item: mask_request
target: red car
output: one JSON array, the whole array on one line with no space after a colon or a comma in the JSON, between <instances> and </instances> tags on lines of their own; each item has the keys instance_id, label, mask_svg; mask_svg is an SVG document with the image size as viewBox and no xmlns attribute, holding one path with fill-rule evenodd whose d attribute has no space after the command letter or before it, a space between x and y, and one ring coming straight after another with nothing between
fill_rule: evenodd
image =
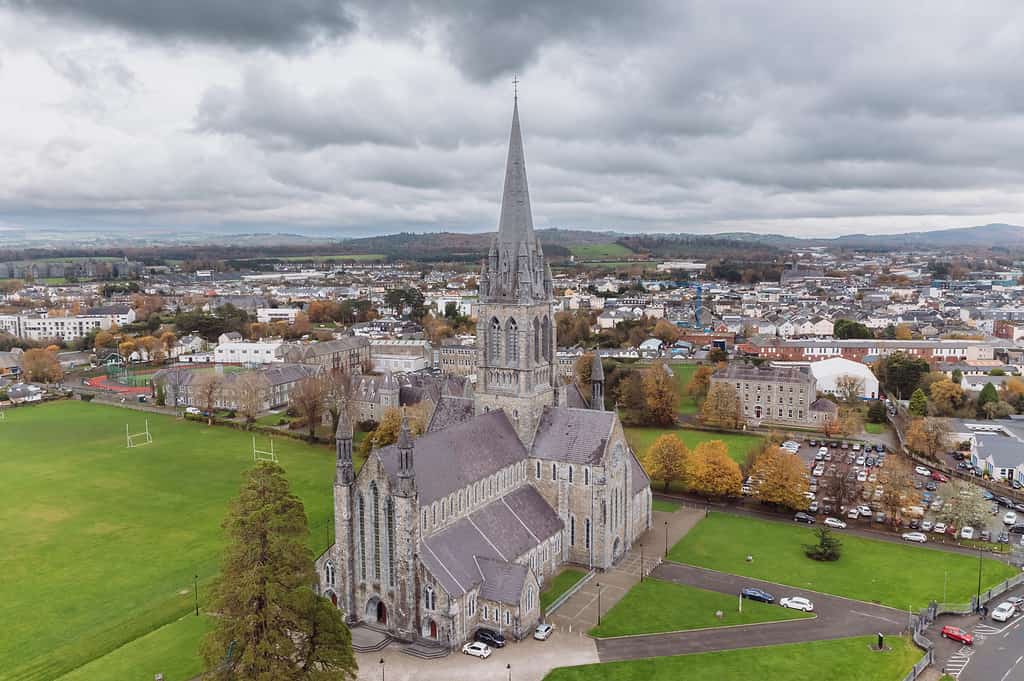
<instances>
[{"instance_id":1,"label":"red car","mask_svg":"<svg viewBox=\"0 0 1024 681\"><path fill-rule=\"evenodd\" d=\"M938 471L932 471L931 476L932 480L943 483L948 482L949 478L940 472Z\"/></svg>"},{"instance_id":2,"label":"red car","mask_svg":"<svg viewBox=\"0 0 1024 681\"><path fill-rule=\"evenodd\" d=\"M950 626L944 626L941 631L941 636L948 639L959 642L965 645L973 645L974 640L973 635L958 627Z\"/></svg>"}]
</instances>

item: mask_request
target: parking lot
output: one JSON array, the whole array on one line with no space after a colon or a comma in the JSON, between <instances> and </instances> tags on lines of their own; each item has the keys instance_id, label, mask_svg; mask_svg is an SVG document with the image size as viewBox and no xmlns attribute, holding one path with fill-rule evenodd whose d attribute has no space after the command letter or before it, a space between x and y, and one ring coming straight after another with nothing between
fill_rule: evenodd
<instances>
[{"instance_id":1,"label":"parking lot","mask_svg":"<svg viewBox=\"0 0 1024 681\"><path fill-rule=\"evenodd\" d=\"M808 509L820 521L827 517L838 519L852 527L890 529L885 508L881 502L893 460L901 455L889 452L886 445L851 439L809 440L788 442L791 451L802 460L808 471L810 482ZM900 524L903 530L924 532L930 542L955 543L966 540L1000 543L1019 543L1024 535L1024 504L1015 505L1011 499L994 495L984 488L980 491L988 500L984 522L969 529L951 527L943 523L942 509L957 492L953 484L943 473L919 466L911 466L914 498L905 502ZM839 475L846 477L846 488L851 490L846 503L837 503L828 495L835 486L829 479ZM748 479L744 492L756 496L757 481Z\"/></svg>"}]
</instances>

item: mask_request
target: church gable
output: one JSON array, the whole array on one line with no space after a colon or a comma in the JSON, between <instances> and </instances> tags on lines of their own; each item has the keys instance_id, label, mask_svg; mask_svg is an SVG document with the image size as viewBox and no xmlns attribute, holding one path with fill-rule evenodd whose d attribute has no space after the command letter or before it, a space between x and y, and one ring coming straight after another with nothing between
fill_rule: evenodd
<instances>
[{"instance_id":1,"label":"church gable","mask_svg":"<svg viewBox=\"0 0 1024 681\"><path fill-rule=\"evenodd\" d=\"M544 409L534 440L532 451L533 457L584 465L601 465L609 442L612 438L618 418L614 412L559 407L549 408Z\"/></svg>"},{"instance_id":2,"label":"church gable","mask_svg":"<svg viewBox=\"0 0 1024 681\"><path fill-rule=\"evenodd\" d=\"M416 485L421 506L425 506L526 459L527 452L505 414L499 410L486 413L444 429L425 433L414 441L414 465ZM378 450L378 457L390 477L397 478L399 464L398 449L394 445Z\"/></svg>"}]
</instances>

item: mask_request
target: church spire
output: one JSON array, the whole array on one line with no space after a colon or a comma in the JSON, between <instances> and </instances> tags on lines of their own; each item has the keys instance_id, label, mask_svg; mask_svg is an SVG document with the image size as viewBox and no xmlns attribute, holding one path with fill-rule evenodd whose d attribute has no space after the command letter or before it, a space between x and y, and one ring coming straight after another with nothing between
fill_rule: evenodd
<instances>
[{"instance_id":1,"label":"church spire","mask_svg":"<svg viewBox=\"0 0 1024 681\"><path fill-rule=\"evenodd\" d=\"M513 118L509 143L499 225L498 242L510 245L513 253L518 253L520 243L535 241L526 172L525 161L518 109L518 100L517 95L514 102Z\"/></svg>"}]
</instances>

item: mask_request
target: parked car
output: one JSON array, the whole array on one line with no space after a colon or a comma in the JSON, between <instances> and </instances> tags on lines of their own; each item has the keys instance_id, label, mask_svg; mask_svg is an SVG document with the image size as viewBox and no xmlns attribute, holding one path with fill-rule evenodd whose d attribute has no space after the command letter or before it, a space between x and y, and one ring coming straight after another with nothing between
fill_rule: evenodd
<instances>
[{"instance_id":1,"label":"parked car","mask_svg":"<svg viewBox=\"0 0 1024 681\"><path fill-rule=\"evenodd\" d=\"M474 641L465 644L462 649L462 653L484 659L488 658L492 653L491 648L486 644L478 641Z\"/></svg>"},{"instance_id":2,"label":"parked car","mask_svg":"<svg viewBox=\"0 0 1024 681\"><path fill-rule=\"evenodd\" d=\"M480 642L496 648L503 648L506 644L506 640L503 634L488 628L481 628L476 631L474 638L478 642Z\"/></svg>"},{"instance_id":3,"label":"parked car","mask_svg":"<svg viewBox=\"0 0 1024 681\"><path fill-rule=\"evenodd\" d=\"M861 456L857 456L855 460L855 464L859 466L863 466L865 463L866 459L867 458L862 455Z\"/></svg>"},{"instance_id":4,"label":"parked car","mask_svg":"<svg viewBox=\"0 0 1024 681\"><path fill-rule=\"evenodd\" d=\"M917 465L914 470L918 474L924 476L931 476L931 471L927 468L923 466Z\"/></svg>"},{"instance_id":5,"label":"parked car","mask_svg":"<svg viewBox=\"0 0 1024 681\"><path fill-rule=\"evenodd\" d=\"M782 598L779 602L780 606L792 609L799 610L806 612L811 612L814 610L814 606L812 602L806 598L798 596Z\"/></svg>"},{"instance_id":6,"label":"parked car","mask_svg":"<svg viewBox=\"0 0 1024 681\"><path fill-rule=\"evenodd\" d=\"M872 511L870 507L866 505L859 505L858 508L859 514L863 517L872 517Z\"/></svg>"},{"instance_id":7,"label":"parked car","mask_svg":"<svg viewBox=\"0 0 1024 681\"><path fill-rule=\"evenodd\" d=\"M547 623L540 623L535 629L533 636L535 640L543 641L548 639L553 631L552 625Z\"/></svg>"},{"instance_id":8,"label":"parked car","mask_svg":"<svg viewBox=\"0 0 1024 681\"><path fill-rule=\"evenodd\" d=\"M810 514L803 512L797 512L794 517L794 521L808 524L812 524L816 521Z\"/></svg>"},{"instance_id":9,"label":"parked car","mask_svg":"<svg viewBox=\"0 0 1024 681\"><path fill-rule=\"evenodd\" d=\"M886 513L881 511L876 513L874 519L876 523L884 523L887 517Z\"/></svg>"},{"instance_id":10,"label":"parked car","mask_svg":"<svg viewBox=\"0 0 1024 681\"><path fill-rule=\"evenodd\" d=\"M191 415L197 416L202 414L201 410L193 406L188 406L190 407L186 407L185 412L186 414Z\"/></svg>"},{"instance_id":11,"label":"parked car","mask_svg":"<svg viewBox=\"0 0 1024 681\"><path fill-rule=\"evenodd\" d=\"M960 535L961 539L972 540L974 537L974 529L970 526L965 526L960 530Z\"/></svg>"},{"instance_id":12,"label":"parked car","mask_svg":"<svg viewBox=\"0 0 1024 681\"><path fill-rule=\"evenodd\" d=\"M855 520L860 517L860 513L858 508L854 507L849 510L847 514L848 519Z\"/></svg>"},{"instance_id":13,"label":"parked car","mask_svg":"<svg viewBox=\"0 0 1024 681\"><path fill-rule=\"evenodd\" d=\"M974 640L973 635L958 627L946 625L941 629L941 636L945 638L959 642L965 645L973 645Z\"/></svg>"},{"instance_id":14,"label":"parked car","mask_svg":"<svg viewBox=\"0 0 1024 681\"><path fill-rule=\"evenodd\" d=\"M980 540L986 542L991 541L991 534L989 530L982 530L979 536Z\"/></svg>"},{"instance_id":15,"label":"parked car","mask_svg":"<svg viewBox=\"0 0 1024 681\"><path fill-rule=\"evenodd\" d=\"M774 596L767 592L757 588L750 587L748 588L744 588L741 593L742 597L746 599L753 600L765 603L774 603Z\"/></svg>"},{"instance_id":16,"label":"parked car","mask_svg":"<svg viewBox=\"0 0 1024 681\"><path fill-rule=\"evenodd\" d=\"M1024 534L1024 524L1016 524L1008 528L1008 532L1011 534Z\"/></svg>"},{"instance_id":17,"label":"parked car","mask_svg":"<svg viewBox=\"0 0 1024 681\"><path fill-rule=\"evenodd\" d=\"M927 536L922 532L906 532L901 535L901 537L904 541L908 541L920 543L924 543L927 542Z\"/></svg>"},{"instance_id":18,"label":"parked car","mask_svg":"<svg viewBox=\"0 0 1024 681\"><path fill-rule=\"evenodd\" d=\"M1017 596L1009 596L1006 600L1013 605L1018 612L1024 607L1024 598Z\"/></svg>"},{"instance_id":19,"label":"parked car","mask_svg":"<svg viewBox=\"0 0 1024 681\"><path fill-rule=\"evenodd\" d=\"M934 526L933 522L928 520L922 521L920 529L925 532L933 531L932 530Z\"/></svg>"},{"instance_id":20,"label":"parked car","mask_svg":"<svg viewBox=\"0 0 1024 681\"><path fill-rule=\"evenodd\" d=\"M866 470L862 470L858 472L857 476L857 480L860 482L866 482L868 478L868 474Z\"/></svg>"},{"instance_id":21,"label":"parked car","mask_svg":"<svg viewBox=\"0 0 1024 681\"><path fill-rule=\"evenodd\" d=\"M924 485L925 489L929 491L937 491L937 483L932 481L931 481Z\"/></svg>"},{"instance_id":22,"label":"parked car","mask_svg":"<svg viewBox=\"0 0 1024 681\"><path fill-rule=\"evenodd\" d=\"M1014 605L1009 602L1005 601L997 605L990 615L991 619L998 622L1005 622L1012 618L1017 613Z\"/></svg>"},{"instance_id":23,"label":"parked car","mask_svg":"<svg viewBox=\"0 0 1024 681\"><path fill-rule=\"evenodd\" d=\"M1014 501L1007 497L1003 496L995 497L995 501L999 504L1008 508L1014 508Z\"/></svg>"},{"instance_id":24,"label":"parked car","mask_svg":"<svg viewBox=\"0 0 1024 681\"><path fill-rule=\"evenodd\" d=\"M1013 511L1009 511L1003 515L1003 523L1006 525L1012 525L1016 524L1017 520L1017 513Z\"/></svg>"},{"instance_id":25,"label":"parked car","mask_svg":"<svg viewBox=\"0 0 1024 681\"><path fill-rule=\"evenodd\" d=\"M1009 543L1009 534L1005 531L999 533L997 540L1000 543Z\"/></svg>"},{"instance_id":26,"label":"parked car","mask_svg":"<svg viewBox=\"0 0 1024 681\"><path fill-rule=\"evenodd\" d=\"M932 471L931 476L932 480L944 483L949 481L949 478L940 472L938 471Z\"/></svg>"},{"instance_id":27,"label":"parked car","mask_svg":"<svg viewBox=\"0 0 1024 681\"><path fill-rule=\"evenodd\" d=\"M831 528L840 529L844 529L847 527L847 523L839 519L833 517L829 517L824 520L824 525L825 525Z\"/></svg>"},{"instance_id":28,"label":"parked car","mask_svg":"<svg viewBox=\"0 0 1024 681\"><path fill-rule=\"evenodd\" d=\"M812 500L808 507L808 512L812 514L818 514L820 506L818 500Z\"/></svg>"},{"instance_id":29,"label":"parked car","mask_svg":"<svg viewBox=\"0 0 1024 681\"><path fill-rule=\"evenodd\" d=\"M911 519L908 524L908 527L912 530L919 530L921 526L921 522L917 519Z\"/></svg>"},{"instance_id":30,"label":"parked car","mask_svg":"<svg viewBox=\"0 0 1024 681\"><path fill-rule=\"evenodd\" d=\"M947 529L947 524L939 522L941 523L935 523L932 529L933 533L941 534L945 533Z\"/></svg>"}]
</instances>

